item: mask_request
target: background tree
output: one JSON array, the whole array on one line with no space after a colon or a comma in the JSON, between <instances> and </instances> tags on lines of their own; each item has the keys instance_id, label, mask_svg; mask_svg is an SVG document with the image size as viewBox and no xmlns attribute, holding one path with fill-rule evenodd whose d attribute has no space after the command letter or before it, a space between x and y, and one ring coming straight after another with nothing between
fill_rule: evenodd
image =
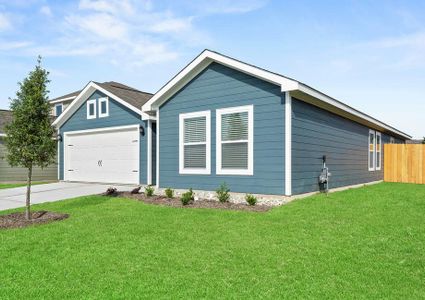
<instances>
[{"instance_id":1,"label":"background tree","mask_svg":"<svg viewBox=\"0 0 425 300\"><path fill-rule=\"evenodd\" d=\"M55 142L53 139L55 131L51 125L50 112L50 107L48 103L48 95L47 84L49 83L48 76L49 72L42 68L41 63L41 57L39 56L34 70L30 72L27 78L18 83L19 89L16 93L16 99L10 99L10 108L12 112L13 120L5 129L6 136L5 143L8 150L7 160L11 166L19 166L28 169L25 218L29 220L31 218L30 207L31 184L33 167L38 166L43 168L52 163L55 156Z\"/></svg>"}]
</instances>

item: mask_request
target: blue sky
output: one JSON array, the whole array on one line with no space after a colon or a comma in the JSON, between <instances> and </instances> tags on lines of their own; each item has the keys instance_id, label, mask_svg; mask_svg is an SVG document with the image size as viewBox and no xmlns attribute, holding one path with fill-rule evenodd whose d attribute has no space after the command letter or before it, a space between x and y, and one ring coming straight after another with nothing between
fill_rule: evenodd
<instances>
[{"instance_id":1,"label":"blue sky","mask_svg":"<svg viewBox=\"0 0 425 300\"><path fill-rule=\"evenodd\" d=\"M22 80L33 67L38 53L44 57L44 65L51 73L50 98L83 88L88 81L118 81L148 92L155 92L206 47L210 49L297 79L416 137L425 136L425 1L301 1L232 0L160 1L102 0L92 1L0 0L0 108L8 108L8 98L14 96L18 81Z\"/></svg>"}]
</instances>

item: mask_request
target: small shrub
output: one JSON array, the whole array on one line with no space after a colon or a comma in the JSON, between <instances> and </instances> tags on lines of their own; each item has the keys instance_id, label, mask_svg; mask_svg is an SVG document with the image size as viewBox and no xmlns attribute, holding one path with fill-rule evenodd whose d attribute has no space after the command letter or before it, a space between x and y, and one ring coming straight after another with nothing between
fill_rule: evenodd
<instances>
[{"instance_id":1,"label":"small shrub","mask_svg":"<svg viewBox=\"0 0 425 300\"><path fill-rule=\"evenodd\" d=\"M183 205L187 205L192 201L194 200L194 194L192 188L190 188L189 191L186 192L182 194L181 199L181 201Z\"/></svg>"},{"instance_id":2,"label":"small shrub","mask_svg":"<svg viewBox=\"0 0 425 300\"><path fill-rule=\"evenodd\" d=\"M174 190L170 188L166 188L168 189L165 189L165 193L167 198L171 198L170 199L174 197Z\"/></svg>"},{"instance_id":3,"label":"small shrub","mask_svg":"<svg viewBox=\"0 0 425 300\"><path fill-rule=\"evenodd\" d=\"M150 197L154 195L154 188L151 186L146 186L145 189L145 195L148 197Z\"/></svg>"},{"instance_id":4,"label":"small shrub","mask_svg":"<svg viewBox=\"0 0 425 300\"><path fill-rule=\"evenodd\" d=\"M257 199L254 195L250 194L246 194L245 199L248 204L252 206L253 206L257 203Z\"/></svg>"},{"instance_id":5,"label":"small shrub","mask_svg":"<svg viewBox=\"0 0 425 300\"><path fill-rule=\"evenodd\" d=\"M229 195L230 190L225 182L220 185L220 186L216 191L217 197L220 202L228 202L230 197L230 193Z\"/></svg>"},{"instance_id":6,"label":"small shrub","mask_svg":"<svg viewBox=\"0 0 425 300\"><path fill-rule=\"evenodd\" d=\"M116 196L117 194L117 189L112 187L110 187L106 190L105 195L110 196Z\"/></svg>"}]
</instances>

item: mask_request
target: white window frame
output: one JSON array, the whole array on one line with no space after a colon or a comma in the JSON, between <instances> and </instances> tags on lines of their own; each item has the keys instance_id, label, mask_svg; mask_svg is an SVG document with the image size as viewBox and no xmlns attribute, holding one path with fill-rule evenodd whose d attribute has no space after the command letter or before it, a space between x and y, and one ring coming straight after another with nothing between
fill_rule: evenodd
<instances>
[{"instance_id":1,"label":"white window frame","mask_svg":"<svg viewBox=\"0 0 425 300\"><path fill-rule=\"evenodd\" d=\"M63 103L59 103L55 104L54 108L55 110L55 116L57 117L63 113ZM60 106L61 106L62 110L61 108L61 114L58 115L57 112L57 107Z\"/></svg>"},{"instance_id":2,"label":"white window frame","mask_svg":"<svg viewBox=\"0 0 425 300\"><path fill-rule=\"evenodd\" d=\"M246 106L242 106L226 108L218 109L216 111L216 174L221 175L247 175L252 176L254 171L253 168L253 158L254 136L253 132L254 130L254 110L253 105L248 105ZM248 112L248 167L246 170L242 169L222 169L222 143L232 143L243 142L241 141L222 141L221 132L222 115L234 113L240 113L243 112Z\"/></svg>"},{"instance_id":3,"label":"white window frame","mask_svg":"<svg viewBox=\"0 0 425 300\"><path fill-rule=\"evenodd\" d=\"M380 169L381 171L382 163L382 137L381 133L376 131L375 138L375 149L374 147L375 155L375 170L379 171ZM380 152L379 159L380 160L378 161L377 157L377 137L379 136L380 143L379 144L379 154ZM379 167L378 164L378 163L379 162L379 163Z\"/></svg>"},{"instance_id":4,"label":"white window frame","mask_svg":"<svg viewBox=\"0 0 425 300\"><path fill-rule=\"evenodd\" d=\"M206 111L202 111L189 113L185 113L179 114L179 174L186 174L211 175L211 111L210 110ZM199 117L206 117L206 141L202 143L184 143L184 119L198 118ZM206 144L206 168L184 168L184 145L198 145L201 144Z\"/></svg>"},{"instance_id":5,"label":"white window frame","mask_svg":"<svg viewBox=\"0 0 425 300\"><path fill-rule=\"evenodd\" d=\"M368 135L368 144L367 142L368 150L368 170L371 171L375 171L376 161L376 138L375 131L370 129ZM372 167L370 167L371 163L370 162L371 157L370 154L370 137L372 133L374 139L373 144L373 153L372 157L373 161Z\"/></svg>"},{"instance_id":6,"label":"white window frame","mask_svg":"<svg viewBox=\"0 0 425 300\"><path fill-rule=\"evenodd\" d=\"M109 101L108 97L98 98L99 106L99 118L108 117L109 115ZM105 102L106 104L106 113L102 113L102 103Z\"/></svg>"},{"instance_id":7,"label":"white window frame","mask_svg":"<svg viewBox=\"0 0 425 300\"><path fill-rule=\"evenodd\" d=\"M91 99L93 100L88 100L86 106L87 115L87 119L95 119L97 114L97 106L96 108L97 100L95 99ZM90 111L89 106L92 104L94 104L94 115L90 115Z\"/></svg>"}]
</instances>

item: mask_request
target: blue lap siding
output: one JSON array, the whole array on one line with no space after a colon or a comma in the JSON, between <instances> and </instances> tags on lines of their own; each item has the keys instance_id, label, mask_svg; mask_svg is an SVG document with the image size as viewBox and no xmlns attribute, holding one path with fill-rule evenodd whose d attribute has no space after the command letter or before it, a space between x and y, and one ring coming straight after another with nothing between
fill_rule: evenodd
<instances>
[{"instance_id":1,"label":"blue lap siding","mask_svg":"<svg viewBox=\"0 0 425 300\"><path fill-rule=\"evenodd\" d=\"M369 128L362 125L301 101L293 98L292 107L292 191L294 195L308 192L319 191L318 179L322 166L322 156L327 155L327 165L331 174L330 187L333 188L371 182L383 179L383 157L381 171L368 171L368 140ZM382 133L382 143L390 143L390 136Z\"/></svg>"},{"instance_id":2,"label":"blue lap siding","mask_svg":"<svg viewBox=\"0 0 425 300\"><path fill-rule=\"evenodd\" d=\"M213 191L225 181L232 191L237 192L265 194L284 194L284 188L284 100L284 94L280 92L280 87L216 63L213 63L203 71L164 104L160 108L160 120L159 124L160 140L159 146L160 151L159 182L160 187L169 187L185 189L189 188ZM230 175L216 175L216 109L239 106L254 105L254 176ZM179 113L211 110L211 175L179 175Z\"/></svg>"},{"instance_id":3,"label":"blue lap siding","mask_svg":"<svg viewBox=\"0 0 425 300\"><path fill-rule=\"evenodd\" d=\"M78 109L60 128L60 134L69 131L83 130L121 126L140 124L144 129L146 126L146 122L141 120L141 116L116 101L112 98L109 98L109 115L108 117L92 119L87 119L86 102L91 99L97 99L106 96L99 91L94 92ZM140 183L146 183L147 171L146 167L147 165L147 135L145 129L145 136L140 135ZM59 169L60 179L63 180L64 173L63 170L64 163L63 162L64 153L63 142L61 142L59 151L60 159L60 164ZM99 109L99 103L97 103L97 109Z\"/></svg>"}]
</instances>

